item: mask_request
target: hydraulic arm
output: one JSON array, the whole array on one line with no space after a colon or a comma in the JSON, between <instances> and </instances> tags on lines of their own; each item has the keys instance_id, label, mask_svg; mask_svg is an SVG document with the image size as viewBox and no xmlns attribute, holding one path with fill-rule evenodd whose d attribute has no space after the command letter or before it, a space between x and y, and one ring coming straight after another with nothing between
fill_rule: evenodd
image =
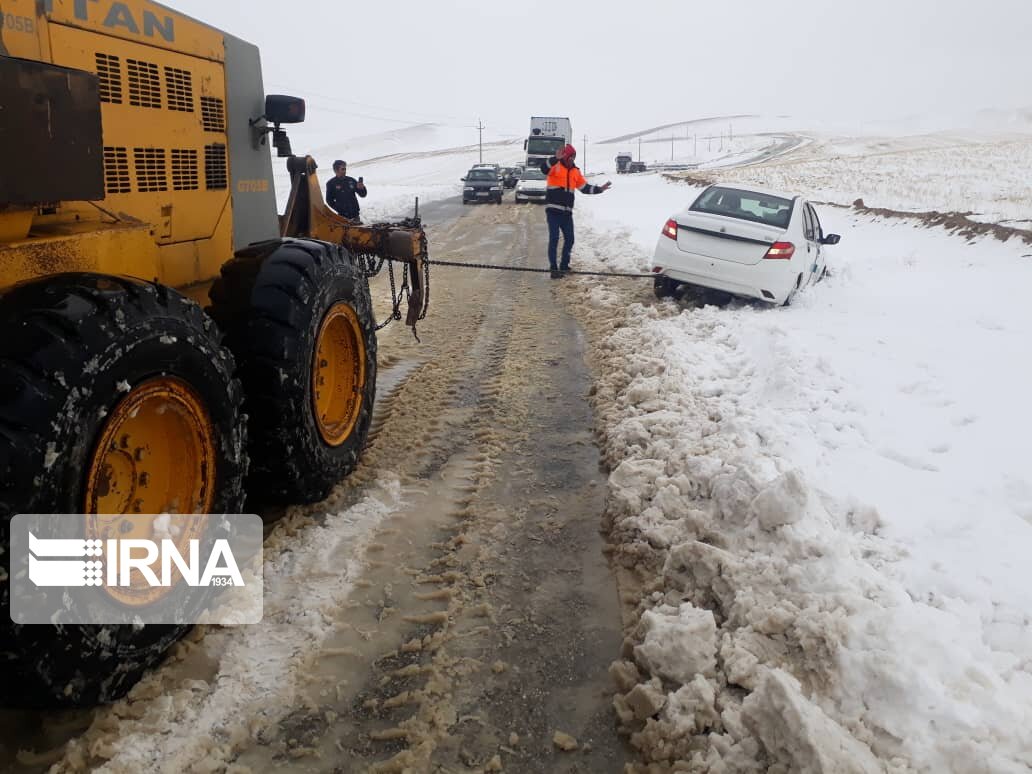
<instances>
[{"instance_id":1,"label":"hydraulic arm","mask_svg":"<svg viewBox=\"0 0 1032 774\"><path fill-rule=\"evenodd\" d=\"M412 326L425 317L429 301L427 267L427 240L418 216L398 222L358 225L335 213L325 204L316 171L318 165L311 156L289 158L287 163L291 178L291 190L285 212L281 217L281 235L285 237L306 237L343 245L355 255L368 260L368 273L376 274L384 263L396 261L405 265L401 293L407 300L406 324ZM401 300L395 293L394 307L396 314Z\"/></svg>"}]
</instances>

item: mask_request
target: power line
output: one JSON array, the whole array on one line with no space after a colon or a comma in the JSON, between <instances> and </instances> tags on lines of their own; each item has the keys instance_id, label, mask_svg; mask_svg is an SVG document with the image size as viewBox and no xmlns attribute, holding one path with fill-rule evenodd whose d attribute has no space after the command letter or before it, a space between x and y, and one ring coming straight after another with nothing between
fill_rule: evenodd
<instances>
[{"instance_id":1,"label":"power line","mask_svg":"<svg viewBox=\"0 0 1032 774\"><path fill-rule=\"evenodd\" d=\"M437 121L418 121L406 120L381 116L377 116L329 107L315 103L310 103L310 107L322 112L330 113L374 120L411 126L429 125L431 124L456 128L477 128L467 124L454 124Z\"/></svg>"},{"instance_id":2,"label":"power line","mask_svg":"<svg viewBox=\"0 0 1032 774\"><path fill-rule=\"evenodd\" d=\"M436 122L443 118L462 121L462 117L453 115L437 113L429 113L407 110L400 110L394 107L345 99L335 96L312 91L306 88L298 89L279 83L271 83L268 85L305 95L308 95L333 102L391 112L427 118L433 118Z\"/></svg>"}]
</instances>

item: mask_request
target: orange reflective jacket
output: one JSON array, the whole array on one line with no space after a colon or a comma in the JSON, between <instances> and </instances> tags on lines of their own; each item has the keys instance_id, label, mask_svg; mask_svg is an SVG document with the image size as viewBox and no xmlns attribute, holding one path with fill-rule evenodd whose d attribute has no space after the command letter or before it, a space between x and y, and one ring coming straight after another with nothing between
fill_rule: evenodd
<instances>
[{"instance_id":1,"label":"orange reflective jacket","mask_svg":"<svg viewBox=\"0 0 1032 774\"><path fill-rule=\"evenodd\" d=\"M588 183L577 167L567 168L559 162L551 167L547 177L547 186L550 188L558 188L568 191L572 191L583 188Z\"/></svg>"},{"instance_id":2,"label":"orange reflective jacket","mask_svg":"<svg viewBox=\"0 0 1032 774\"><path fill-rule=\"evenodd\" d=\"M572 213L574 207L575 191L579 190L586 194L595 194L603 192L601 188L588 183L579 169L575 166L568 168L562 164L557 162L550 165L546 162L542 162L541 168L547 175L546 208L559 211Z\"/></svg>"}]
</instances>

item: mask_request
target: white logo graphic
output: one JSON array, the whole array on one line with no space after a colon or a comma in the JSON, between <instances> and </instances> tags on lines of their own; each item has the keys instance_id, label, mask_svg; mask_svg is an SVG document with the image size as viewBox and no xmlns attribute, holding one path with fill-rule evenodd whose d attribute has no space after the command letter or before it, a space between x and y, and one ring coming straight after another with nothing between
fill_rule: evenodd
<instances>
[{"instance_id":1,"label":"white logo graphic","mask_svg":"<svg viewBox=\"0 0 1032 774\"><path fill-rule=\"evenodd\" d=\"M216 540L203 566L200 560L200 541L190 539L186 558L181 554L174 541L167 539L159 541L140 539L83 540L79 539L41 539L29 532L29 580L39 588L68 587L133 587L135 578L153 587L171 587L176 581L172 571L174 566L187 584L196 587L211 587L244 586L243 579L228 541L224 539ZM157 564L160 571L160 578L153 567Z\"/></svg>"},{"instance_id":2,"label":"white logo graphic","mask_svg":"<svg viewBox=\"0 0 1032 774\"><path fill-rule=\"evenodd\" d=\"M10 522L10 543L0 573L8 578L11 621L24 625L163 625L204 624L235 625L260 623L263 609L263 520L255 514L215 514L122 514L107 516L76 514L17 514Z\"/></svg>"},{"instance_id":3,"label":"white logo graphic","mask_svg":"<svg viewBox=\"0 0 1032 774\"><path fill-rule=\"evenodd\" d=\"M103 565L102 561L92 561L70 558L100 556L103 552L101 540L61 539L38 539L30 532L29 537L29 578L37 587L74 587L97 586L102 584ZM41 558L51 560L41 562Z\"/></svg>"}]
</instances>

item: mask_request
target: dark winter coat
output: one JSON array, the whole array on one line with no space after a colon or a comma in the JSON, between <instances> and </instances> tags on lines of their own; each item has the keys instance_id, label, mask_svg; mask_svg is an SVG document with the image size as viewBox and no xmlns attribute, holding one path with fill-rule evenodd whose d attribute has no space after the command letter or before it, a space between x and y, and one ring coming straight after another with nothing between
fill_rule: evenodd
<instances>
[{"instance_id":1,"label":"dark winter coat","mask_svg":"<svg viewBox=\"0 0 1032 774\"><path fill-rule=\"evenodd\" d=\"M354 219L359 218L360 208L357 197L366 197L367 193L364 184L359 189L359 183L351 176L335 177L328 180L326 187L326 201L329 207L345 218Z\"/></svg>"}]
</instances>

